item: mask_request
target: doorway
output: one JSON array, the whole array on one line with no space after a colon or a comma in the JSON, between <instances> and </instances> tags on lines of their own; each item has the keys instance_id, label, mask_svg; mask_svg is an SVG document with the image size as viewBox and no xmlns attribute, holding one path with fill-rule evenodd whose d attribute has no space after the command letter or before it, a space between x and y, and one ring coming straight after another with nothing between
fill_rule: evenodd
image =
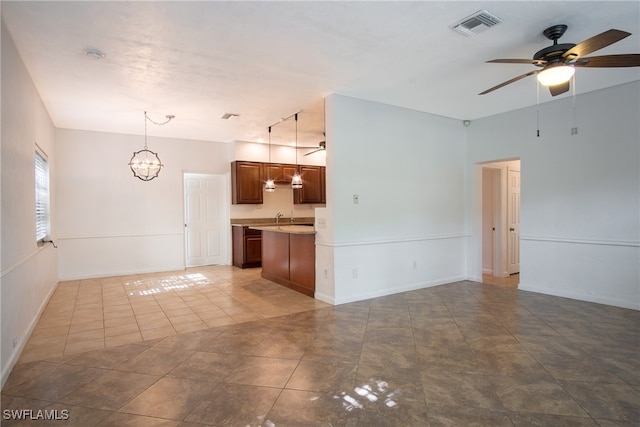
<instances>
[{"instance_id":1,"label":"doorway","mask_svg":"<svg viewBox=\"0 0 640 427\"><path fill-rule=\"evenodd\" d=\"M520 260L520 159L505 161L499 161L482 164L482 267L483 281L496 284L517 286L519 282Z\"/></svg>"},{"instance_id":2,"label":"doorway","mask_svg":"<svg viewBox=\"0 0 640 427\"><path fill-rule=\"evenodd\" d=\"M196 173L184 173L184 207L185 229L185 254L187 267L227 264L229 263L229 222L227 216L228 207L227 186L227 177L223 175Z\"/></svg>"}]
</instances>

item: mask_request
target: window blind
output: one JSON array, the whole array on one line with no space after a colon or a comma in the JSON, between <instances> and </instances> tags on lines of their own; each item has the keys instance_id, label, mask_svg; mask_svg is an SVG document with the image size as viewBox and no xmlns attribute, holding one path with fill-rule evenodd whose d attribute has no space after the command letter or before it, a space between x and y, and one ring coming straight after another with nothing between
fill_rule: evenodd
<instances>
[{"instance_id":1,"label":"window blind","mask_svg":"<svg viewBox=\"0 0 640 427\"><path fill-rule=\"evenodd\" d=\"M45 157L36 151L35 156L35 204L36 226L36 241L41 241L49 236L50 226L49 187L49 177L48 164Z\"/></svg>"}]
</instances>

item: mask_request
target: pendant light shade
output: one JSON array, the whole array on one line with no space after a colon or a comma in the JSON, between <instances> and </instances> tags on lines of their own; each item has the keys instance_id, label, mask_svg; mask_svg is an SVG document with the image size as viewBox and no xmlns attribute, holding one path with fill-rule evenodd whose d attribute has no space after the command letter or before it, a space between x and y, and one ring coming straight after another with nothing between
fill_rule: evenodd
<instances>
[{"instance_id":1,"label":"pendant light shade","mask_svg":"<svg viewBox=\"0 0 640 427\"><path fill-rule=\"evenodd\" d=\"M265 184L264 190L267 192L274 192L276 188L274 180L271 178L270 174L270 170L271 169L267 168L268 174L267 180ZM269 136L268 134L269 142L269 163L271 163L271 126L269 126L268 130Z\"/></svg>"},{"instance_id":2,"label":"pendant light shade","mask_svg":"<svg viewBox=\"0 0 640 427\"><path fill-rule=\"evenodd\" d=\"M303 185L303 183L298 169L297 154L298 148L297 143L298 125L298 113L296 113L295 116L295 142L296 164L296 171L293 177L292 178L292 188L295 189L301 189Z\"/></svg>"},{"instance_id":3,"label":"pendant light shade","mask_svg":"<svg viewBox=\"0 0 640 427\"><path fill-rule=\"evenodd\" d=\"M267 179L266 183L265 184L265 191L268 192L274 192L276 187L273 179Z\"/></svg>"},{"instance_id":4,"label":"pendant light shade","mask_svg":"<svg viewBox=\"0 0 640 427\"><path fill-rule=\"evenodd\" d=\"M292 178L292 188L295 189L301 189L303 185L302 180L300 175L296 170L296 172Z\"/></svg>"}]
</instances>

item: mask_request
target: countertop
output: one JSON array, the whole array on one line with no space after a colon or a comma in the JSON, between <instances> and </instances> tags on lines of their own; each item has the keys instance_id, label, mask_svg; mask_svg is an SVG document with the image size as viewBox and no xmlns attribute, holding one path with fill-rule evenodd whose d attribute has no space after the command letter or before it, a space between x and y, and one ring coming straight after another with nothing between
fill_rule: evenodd
<instances>
[{"instance_id":1,"label":"countertop","mask_svg":"<svg viewBox=\"0 0 640 427\"><path fill-rule=\"evenodd\" d=\"M295 234L316 234L315 228L313 226L303 225L296 225L285 224L277 226L273 225L263 226L258 225L249 227L250 229L254 229L264 231L278 232L282 233Z\"/></svg>"},{"instance_id":2,"label":"countertop","mask_svg":"<svg viewBox=\"0 0 640 427\"><path fill-rule=\"evenodd\" d=\"M253 227L274 226L276 225L275 218L271 217L272 218L235 218L231 219L231 226L244 226ZM281 226L300 225L308 225L314 224L314 217L296 217L292 223L290 218L284 216L280 218L280 222Z\"/></svg>"}]
</instances>

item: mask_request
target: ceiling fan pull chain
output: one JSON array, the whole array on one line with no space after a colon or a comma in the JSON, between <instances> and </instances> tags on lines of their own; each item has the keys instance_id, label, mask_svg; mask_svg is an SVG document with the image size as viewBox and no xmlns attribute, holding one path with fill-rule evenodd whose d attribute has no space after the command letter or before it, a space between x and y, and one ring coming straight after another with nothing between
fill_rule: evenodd
<instances>
[{"instance_id":1,"label":"ceiling fan pull chain","mask_svg":"<svg viewBox=\"0 0 640 427\"><path fill-rule=\"evenodd\" d=\"M577 120L576 99L576 90L575 73L572 78L573 93L572 94L572 124L571 135L577 134L578 130L577 129Z\"/></svg>"},{"instance_id":2,"label":"ceiling fan pull chain","mask_svg":"<svg viewBox=\"0 0 640 427\"><path fill-rule=\"evenodd\" d=\"M537 101L536 106L537 112L536 110L537 118L537 137L540 137L540 115L539 111L540 97L540 84L538 80L536 78L536 87Z\"/></svg>"}]
</instances>

